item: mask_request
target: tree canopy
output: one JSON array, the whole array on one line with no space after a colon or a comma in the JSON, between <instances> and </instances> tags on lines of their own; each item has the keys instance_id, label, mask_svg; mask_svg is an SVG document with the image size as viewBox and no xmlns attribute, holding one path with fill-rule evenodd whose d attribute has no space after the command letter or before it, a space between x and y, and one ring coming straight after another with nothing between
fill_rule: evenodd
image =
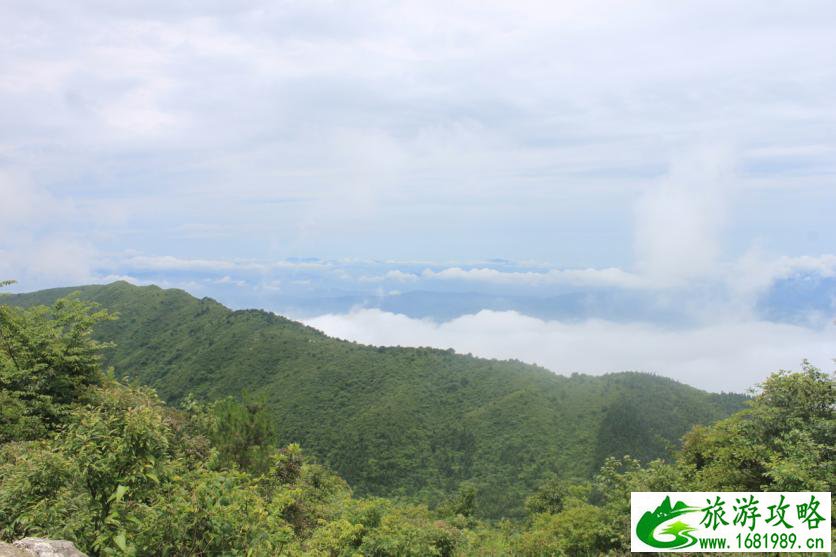
<instances>
[{"instance_id":1,"label":"tree canopy","mask_svg":"<svg viewBox=\"0 0 836 557\"><path fill-rule=\"evenodd\" d=\"M334 339L306 326L261 310L232 311L210 299L196 299L183 291L115 284L7 296L7 302L23 306L50 304L75 291L80 299L93 301L121 318L98 322L93 337L117 345L104 352L104 364L114 367L116 376L154 387L165 402L179 406L190 394L195 400L213 401L248 393L251 403L261 405L271 422L252 435L273 435L280 445L296 443L345 478L359 495L406 495L436 506L468 486L472 489L476 515L487 518L523 518L525 497L544 480L556 474L565 479L590 479L607 457L629 454L644 462L667 456L694 424L710 424L742 408L745 396L707 393L666 378L640 373L618 373L597 377L579 374L567 377L522 362L487 360L430 348L374 347ZM230 422L246 418L229 415ZM228 437L219 430L217 439Z\"/></svg>"},{"instance_id":2,"label":"tree canopy","mask_svg":"<svg viewBox=\"0 0 836 557\"><path fill-rule=\"evenodd\" d=\"M464 482L436 505L427 505L418 497L394 491L389 498L355 495L348 482L295 444L281 443L264 400L249 395L206 401L186 396L177 407L166 404L151 387L122 382L101 366L107 343L94 337L95 325L112 321L114 314L74 297L24 309L0 305L0 398L3 402L0 448L0 539L36 536L69 539L91 555L301 555L317 556L620 555L629 551L630 491L763 490L834 491L834 446L836 394L832 377L804 362L800 372L778 371L767 379L744 409L711 425L694 427L685 437L682 447L667 459L647 462L629 456L607 457L590 479L551 474L517 503L527 513L516 520L487 521L479 517L475 485ZM473 457L471 445L461 441L461 456Z\"/></svg>"}]
</instances>

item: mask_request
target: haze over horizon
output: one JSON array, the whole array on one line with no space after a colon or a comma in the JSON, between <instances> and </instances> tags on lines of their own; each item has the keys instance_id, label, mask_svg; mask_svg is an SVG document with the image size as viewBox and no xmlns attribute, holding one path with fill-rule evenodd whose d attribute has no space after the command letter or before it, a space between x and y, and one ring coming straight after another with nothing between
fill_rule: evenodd
<instances>
[{"instance_id":1,"label":"haze over horizon","mask_svg":"<svg viewBox=\"0 0 836 557\"><path fill-rule=\"evenodd\" d=\"M16 291L118 280L180 288L237 307L259 307L290 315L334 335L375 344L427 345L541 364L557 372L653 371L710 390L745 390L779 367L796 369L802 357L829 371L836 352L836 233L832 223L836 199L836 44L834 3L682 2L461 3L451 6L420 2L209 3L149 2L142 7L85 2L70 5L29 1L5 3L0 14L0 279L17 278Z\"/></svg>"}]
</instances>

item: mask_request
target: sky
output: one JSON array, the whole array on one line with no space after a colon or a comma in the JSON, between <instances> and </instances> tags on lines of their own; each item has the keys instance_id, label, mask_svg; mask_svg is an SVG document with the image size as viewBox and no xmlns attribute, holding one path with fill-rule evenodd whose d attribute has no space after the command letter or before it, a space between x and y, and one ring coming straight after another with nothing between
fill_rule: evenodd
<instances>
[{"instance_id":1,"label":"sky","mask_svg":"<svg viewBox=\"0 0 836 557\"><path fill-rule=\"evenodd\" d=\"M296 316L334 335L375 343L435 345L492 357L514 357L562 371L652 370L712 390L746 389L777 367L796 367L804 356L826 369L833 369L836 257L836 4L826 1L436 2L432 1L138 2L4 0L0 9L0 277L17 278L19 291L121 279L181 288L238 307L260 307ZM543 310L541 299L578 295L596 302ZM445 311L450 297L468 300L461 311ZM786 309L802 297L799 312Z\"/></svg>"}]
</instances>

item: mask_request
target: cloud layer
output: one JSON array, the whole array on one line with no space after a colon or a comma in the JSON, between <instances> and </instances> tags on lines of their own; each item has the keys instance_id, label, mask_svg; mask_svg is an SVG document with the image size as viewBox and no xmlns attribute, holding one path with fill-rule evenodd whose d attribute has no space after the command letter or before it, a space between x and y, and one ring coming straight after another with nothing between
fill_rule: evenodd
<instances>
[{"instance_id":1,"label":"cloud layer","mask_svg":"<svg viewBox=\"0 0 836 557\"><path fill-rule=\"evenodd\" d=\"M816 331L798 326L761 321L745 321L711 325L682 330L647 325L591 320L579 323L540 320L513 312L483 311L441 323L375 310L359 310L347 314L322 316L306 321L310 325L336 337L377 345L452 347L457 351L490 358L509 359L513 358L541 365L559 373L579 372L596 374L624 370L654 372L708 390L741 392L757 384L778 369L797 369L804 357L828 371L833 367L835 324Z\"/></svg>"},{"instance_id":2,"label":"cloud layer","mask_svg":"<svg viewBox=\"0 0 836 557\"><path fill-rule=\"evenodd\" d=\"M74 231L95 251L125 250L199 259L309 256L420 259L540 259L564 269L617 267L670 280L694 277L719 259L739 256L755 245L776 256L831 252L834 238L826 205L834 203L836 76L828 54L836 49L832 2L717 2L713 1L457 2L455 7L431 2L359 0L343 6L328 2L241 2L229 5L173 1L111 6L93 0L65 5L32 0L3 2L0 16L0 166L23 177L34 188L95 215ZM34 218L44 227L49 220L36 212Z\"/></svg>"}]
</instances>

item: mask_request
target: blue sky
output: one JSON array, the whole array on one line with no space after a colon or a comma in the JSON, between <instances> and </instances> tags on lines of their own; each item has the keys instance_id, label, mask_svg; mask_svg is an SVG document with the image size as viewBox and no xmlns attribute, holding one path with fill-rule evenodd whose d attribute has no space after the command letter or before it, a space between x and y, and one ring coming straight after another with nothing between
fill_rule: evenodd
<instances>
[{"instance_id":1,"label":"blue sky","mask_svg":"<svg viewBox=\"0 0 836 557\"><path fill-rule=\"evenodd\" d=\"M281 310L335 292L361 296L454 288L445 280L460 271L454 290L473 293L494 292L496 283L519 283L514 295L539 296L601 288L640 290L655 300L696 299L711 312L681 309L694 331L734 323L763 323L759 303L778 280L806 275L825 280L834 275L836 182L836 5L828 1L562 2L222 2L26 2L4 1L0 14L0 275L19 279L19 290L120 279L177 286L227 302ZM774 360L789 366L805 352L827 368L828 342L821 348L799 346ZM826 298L799 333L821 335L834 303ZM680 354L668 360L626 363L686 378ZM581 355L561 353L549 360L550 367L582 368ZM665 331L671 321L639 311L633 321ZM368 319L360 330L339 333L376 342ZM766 361L747 361L751 369L737 385L750 384ZM522 344L506 352L522 359L539 360ZM300 272L296 258L317 258L318 264ZM622 365L614 359L594 365L594 372ZM349 309L329 308L328 315L351 316ZM734 368L739 359L711 363ZM420 334L421 322L402 337ZM616 318L581 313L574 318Z\"/></svg>"}]
</instances>

